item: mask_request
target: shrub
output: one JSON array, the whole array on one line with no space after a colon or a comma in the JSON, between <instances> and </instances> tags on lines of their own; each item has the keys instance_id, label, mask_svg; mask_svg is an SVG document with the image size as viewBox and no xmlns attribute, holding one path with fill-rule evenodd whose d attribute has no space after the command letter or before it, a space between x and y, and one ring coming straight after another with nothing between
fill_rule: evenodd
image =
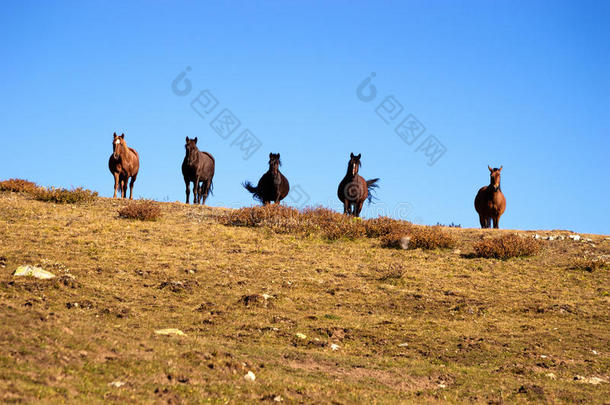
<instances>
[{"instance_id":1,"label":"shrub","mask_svg":"<svg viewBox=\"0 0 610 405\"><path fill-rule=\"evenodd\" d=\"M348 216L323 207L315 207L313 208L305 208L301 215L301 219L306 231L311 232L318 232L330 240L334 240L342 238L353 239L366 236L366 232L364 223L361 219Z\"/></svg>"},{"instance_id":2,"label":"shrub","mask_svg":"<svg viewBox=\"0 0 610 405\"><path fill-rule=\"evenodd\" d=\"M589 272L598 271L609 267L609 263L603 259L599 258L600 259L586 258L579 258L574 261L569 269L576 270L583 270Z\"/></svg>"},{"instance_id":3,"label":"shrub","mask_svg":"<svg viewBox=\"0 0 610 405\"><path fill-rule=\"evenodd\" d=\"M118 210L118 213L121 218L134 219L146 221L155 221L161 217L161 210L158 204L151 200L143 200L145 199L134 202L130 202L122 208Z\"/></svg>"},{"instance_id":4,"label":"shrub","mask_svg":"<svg viewBox=\"0 0 610 405\"><path fill-rule=\"evenodd\" d=\"M28 193L32 192L39 187L34 183L23 179L8 179L10 180L0 181L0 191L23 192Z\"/></svg>"},{"instance_id":5,"label":"shrub","mask_svg":"<svg viewBox=\"0 0 610 405\"><path fill-rule=\"evenodd\" d=\"M98 193L81 187L75 189L55 188L49 188L39 187L31 192L32 196L37 200L48 202L67 204L93 201L98 195Z\"/></svg>"},{"instance_id":6,"label":"shrub","mask_svg":"<svg viewBox=\"0 0 610 405\"><path fill-rule=\"evenodd\" d=\"M392 264L386 268L381 270L381 275L376 279L379 281L383 281L398 280L402 278L405 272L404 267L400 264Z\"/></svg>"},{"instance_id":7,"label":"shrub","mask_svg":"<svg viewBox=\"0 0 610 405\"><path fill-rule=\"evenodd\" d=\"M380 217L371 219L364 221L367 237L381 237L395 233L397 234L402 233L403 235L412 228L412 224L406 221L393 219L388 217Z\"/></svg>"},{"instance_id":8,"label":"shrub","mask_svg":"<svg viewBox=\"0 0 610 405\"><path fill-rule=\"evenodd\" d=\"M414 249L418 248L425 249L450 248L455 246L456 241L452 236L437 226L432 227L426 226L410 226L406 231L400 230L393 231L386 235L381 236L382 247L391 248Z\"/></svg>"},{"instance_id":9,"label":"shrub","mask_svg":"<svg viewBox=\"0 0 610 405\"><path fill-rule=\"evenodd\" d=\"M514 234L508 234L500 237L481 241L474 245L475 257L506 259L513 257L531 256L537 254L540 250L542 246L541 242L531 238L524 238Z\"/></svg>"},{"instance_id":10,"label":"shrub","mask_svg":"<svg viewBox=\"0 0 610 405\"><path fill-rule=\"evenodd\" d=\"M300 213L296 209L276 204L270 204L263 206L246 207L231 211L219 217L219 221L224 225L233 226L258 227L267 227L279 233L286 233L300 229L298 218Z\"/></svg>"}]
</instances>

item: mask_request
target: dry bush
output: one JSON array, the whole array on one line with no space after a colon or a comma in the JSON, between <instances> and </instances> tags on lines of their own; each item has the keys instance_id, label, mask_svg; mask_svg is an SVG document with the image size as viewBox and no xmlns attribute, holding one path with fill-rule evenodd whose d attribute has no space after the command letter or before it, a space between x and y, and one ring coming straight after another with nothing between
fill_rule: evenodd
<instances>
[{"instance_id":1,"label":"dry bush","mask_svg":"<svg viewBox=\"0 0 610 405\"><path fill-rule=\"evenodd\" d=\"M571 264L570 269L575 270L583 270L589 272L598 271L610 267L610 263L605 260L601 258L596 259L592 258L578 258Z\"/></svg>"},{"instance_id":2,"label":"dry bush","mask_svg":"<svg viewBox=\"0 0 610 405\"><path fill-rule=\"evenodd\" d=\"M57 188L53 187L49 188L40 187L33 190L31 193L34 198L41 201L58 203L63 204L68 204L86 202L92 202L98 195L98 193L81 187L73 189Z\"/></svg>"},{"instance_id":3,"label":"dry bush","mask_svg":"<svg viewBox=\"0 0 610 405\"><path fill-rule=\"evenodd\" d=\"M301 215L302 222L308 232L319 232L327 238L331 240L335 240L341 238L354 239L366 236L366 231L364 223L361 219L348 216L323 207L316 207L314 208L305 208Z\"/></svg>"},{"instance_id":4,"label":"dry bush","mask_svg":"<svg viewBox=\"0 0 610 405\"><path fill-rule=\"evenodd\" d=\"M155 221L161 217L161 210L159 206L155 201L142 199L134 202L130 202L122 208L118 210L118 213L121 218L142 220L145 221Z\"/></svg>"},{"instance_id":5,"label":"dry bush","mask_svg":"<svg viewBox=\"0 0 610 405\"><path fill-rule=\"evenodd\" d=\"M489 258L506 259L513 257L529 256L537 254L540 250L542 246L541 242L531 238L523 238L516 234L508 234L496 238L484 240L479 242L474 245L475 257Z\"/></svg>"},{"instance_id":6,"label":"dry bush","mask_svg":"<svg viewBox=\"0 0 610 405\"><path fill-rule=\"evenodd\" d=\"M372 238L377 237L381 237L395 233L398 234L400 233L405 234L412 228L412 224L410 222L402 220L398 220L387 217L379 217L377 218L371 219L364 221L364 223L366 230L366 236Z\"/></svg>"},{"instance_id":7,"label":"dry bush","mask_svg":"<svg viewBox=\"0 0 610 405\"><path fill-rule=\"evenodd\" d=\"M8 179L10 180L0 181L0 191L22 192L31 193L39 187L35 183L22 179Z\"/></svg>"},{"instance_id":8,"label":"dry bush","mask_svg":"<svg viewBox=\"0 0 610 405\"><path fill-rule=\"evenodd\" d=\"M296 231L301 227L298 220L300 213L296 209L276 204L270 204L263 206L246 207L231 211L219 217L219 221L224 225L233 226L258 227L267 227L278 233L286 233Z\"/></svg>"},{"instance_id":9,"label":"dry bush","mask_svg":"<svg viewBox=\"0 0 610 405\"><path fill-rule=\"evenodd\" d=\"M456 242L452 236L437 226L411 226L404 230L397 230L380 237L382 243L382 247L402 249L429 249L450 248L455 246Z\"/></svg>"}]
</instances>

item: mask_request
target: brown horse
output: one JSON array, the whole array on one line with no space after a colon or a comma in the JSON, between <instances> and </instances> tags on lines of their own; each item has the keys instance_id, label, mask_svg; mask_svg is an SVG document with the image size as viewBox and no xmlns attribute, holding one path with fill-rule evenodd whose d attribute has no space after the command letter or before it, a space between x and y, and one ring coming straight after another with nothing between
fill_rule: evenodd
<instances>
[{"instance_id":1,"label":"brown horse","mask_svg":"<svg viewBox=\"0 0 610 405\"><path fill-rule=\"evenodd\" d=\"M248 181L242 184L251 194L252 192L254 198L260 201L265 205L268 204L272 201L277 204L288 195L290 187L287 179L279 170L279 166L281 166L280 155L278 152L277 154L269 153L269 169L260 179L256 187L255 187Z\"/></svg>"},{"instance_id":2,"label":"brown horse","mask_svg":"<svg viewBox=\"0 0 610 405\"><path fill-rule=\"evenodd\" d=\"M182 165L182 171L184 180L186 187L186 204L189 204L190 184L192 181L194 185L193 191L194 195L193 204L205 204L209 192L211 193L213 186L212 182L215 171L215 161L213 157L210 153L198 150L197 144L198 137L191 139L187 137L185 146L186 152Z\"/></svg>"},{"instance_id":3,"label":"brown horse","mask_svg":"<svg viewBox=\"0 0 610 405\"><path fill-rule=\"evenodd\" d=\"M353 215L359 217L364 201L368 199L370 203L373 197L372 190L378 187L377 182L379 179L366 180L358 174L359 169L361 165L361 154L355 155L351 152L346 175L340 183L338 187L338 197L344 206L344 214Z\"/></svg>"},{"instance_id":4,"label":"brown horse","mask_svg":"<svg viewBox=\"0 0 610 405\"><path fill-rule=\"evenodd\" d=\"M113 198L117 198L117 189L120 187L122 198L126 198L127 187L127 183L130 177L131 179L129 186L130 188L130 195L129 199L132 199L133 187L137 177L139 169L139 156L135 149L128 147L124 139L124 133L119 136L114 132L113 139L113 152L110 157L109 162L109 168L114 177L115 182L114 187L114 194Z\"/></svg>"},{"instance_id":5,"label":"brown horse","mask_svg":"<svg viewBox=\"0 0 610 405\"><path fill-rule=\"evenodd\" d=\"M500 183L500 175L502 168L492 168L488 166L490 173L490 184L481 188L476 195L474 203L477 213L478 211L481 228L491 228L491 221L493 221L493 228L499 228L499 222L500 216L504 213L506 206L506 200L501 190Z\"/></svg>"}]
</instances>

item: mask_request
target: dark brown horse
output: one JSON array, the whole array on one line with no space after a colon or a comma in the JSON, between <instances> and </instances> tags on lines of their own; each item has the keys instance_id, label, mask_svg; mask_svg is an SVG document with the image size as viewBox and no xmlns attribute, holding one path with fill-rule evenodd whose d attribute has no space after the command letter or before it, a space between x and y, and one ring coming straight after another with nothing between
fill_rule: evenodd
<instances>
[{"instance_id":1,"label":"dark brown horse","mask_svg":"<svg viewBox=\"0 0 610 405\"><path fill-rule=\"evenodd\" d=\"M506 206L506 200L501 190L500 183L500 175L502 168L492 168L488 166L490 173L490 184L481 188L476 195L474 203L477 213L478 211L481 228L491 228L491 221L493 221L493 228L499 228L499 222L500 216L504 213Z\"/></svg>"},{"instance_id":2,"label":"dark brown horse","mask_svg":"<svg viewBox=\"0 0 610 405\"><path fill-rule=\"evenodd\" d=\"M131 179L129 186L130 188L130 194L129 199L132 199L134 181L135 183L139 170L139 155L135 149L128 147L124 139L124 133L119 136L115 133L113 135L113 152L109 159L109 168L114 177L114 194L113 198L117 198L117 189L120 187L122 198L126 198L127 184L130 177Z\"/></svg>"},{"instance_id":3,"label":"dark brown horse","mask_svg":"<svg viewBox=\"0 0 610 405\"><path fill-rule=\"evenodd\" d=\"M378 178L366 180L358 174L359 169L361 165L361 154L355 155L351 152L346 175L340 183L338 187L338 197L344 206L344 214L353 215L359 217L364 201L368 199L370 203L373 197L372 190L378 187L377 182Z\"/></svg>"},{"instance_id":4,"label":"dark brown horse","mask_svg":"<svg viewBox=\"0 0 610 405\"><path fill-rule=\"evenodd\" d=\"M182 171L184 180L186 187L186 204L189 204L190 187L190 183L193 183L194 204L204 204L213 187L213 178L215 171L215 161L213 157L210 153L198 150L197 144L198 137L191 139L187 137L185 146L186 152L182 165Z\"/></svg>"},{"instance_id":5,"label":"dark brown horse","mask_svg":"<svg viewBox=\"0 0 610 405\"><path fill-rule=\"evenodd\" d=\"M278 203L288 195L290 187L287 179L279 170L279 166L281 166L280 155L278 152L277 154L269 153L269 169L260 179L256 187L253 186L249 181L242 184L251 194L252 192L254 198L260 201L264 204L268 204L272 201Z\"/></svg>"}]
</instances>

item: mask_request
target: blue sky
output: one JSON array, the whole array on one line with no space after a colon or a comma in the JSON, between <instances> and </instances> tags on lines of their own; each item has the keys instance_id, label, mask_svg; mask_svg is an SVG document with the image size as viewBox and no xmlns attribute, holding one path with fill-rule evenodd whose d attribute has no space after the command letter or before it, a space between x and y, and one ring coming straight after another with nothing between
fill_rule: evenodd
<instances>
[{"instance_id":1,"label":"blue sky","mask_svg":"<svg viewBox=\"0 0 610 405\"><path fill-rule=\"evenodd\" d=\"M208 200L209 205L238 207L254 204L250 196L239 184L245 180L256 181L267 168L268 152L281 152L283 170L295 191L286 199L289 204L325 205L340 209L335 190L345 171L350 152L362 153L362 176L381 178L377 202L366 208L365 216L384 214L430 224L455 222L469 228L479 225L472 203L478 188L489 183L488 165L503 166L502 187L508 202L500 227L522 229L559 229L610 234L608 163L610 140L610 1L420 1L380 2L306 1L241 2L88 1L58 2L18 1L3 2L0 18L1 51L0 126L4 154L0 162L0 178L23 177L43 185L88 187L111 197L113 180L107 166L114 131L125 133L128 144L140 151L141 168L134 196L169 201L184 201L184 185L180 169L186 136L198 136L200 148L216 156L215 194ZM210 122L226 108L242 123L225 140L211 128ZM396 126L410 114L426 129L410 146L395 133ZM201 117L190 106L204 89L219 102L213 111ZM172 81L188 67L191 92L180 97L172 91ZM376 97L367 103L357 97L357 87L372 73ZM246 129L262 143L260 149L243 151L235 140ZM424 152L432 134L439 143L433 166Z\"/></svg>"}]
</instances>

